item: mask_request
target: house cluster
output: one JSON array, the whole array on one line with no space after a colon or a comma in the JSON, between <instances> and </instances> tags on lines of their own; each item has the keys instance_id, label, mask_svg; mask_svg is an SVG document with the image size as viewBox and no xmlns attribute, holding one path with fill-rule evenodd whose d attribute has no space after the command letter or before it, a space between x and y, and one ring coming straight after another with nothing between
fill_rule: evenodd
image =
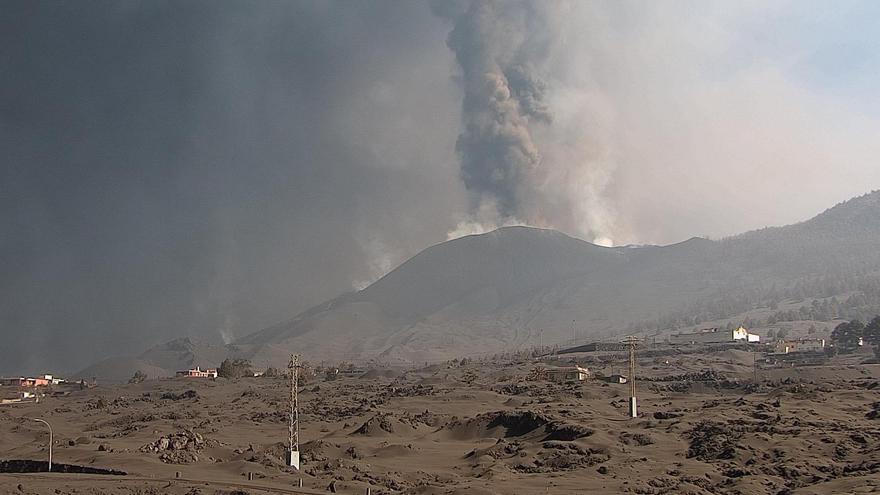
<instances>
[{"instance_id":1,"label":"house cluster","mask_svg":"<svg viewBox=\"0 0 880 495\"><path fill-rule=\"evenodd\" d=\"M25 377L21 376L17 377L0 378L0 403L5 403L20 402L30 400L37 400L41 393L39 389L43 387L65 383L65 380L49 374L45 374L34 377Z\"/></svg>"},{"instance_id":2,"label":"house cluster","mask_svg":"<svg viewBox=\"0 0 880 495\"><path fill-rule=\"evenodd\" d=\"M66 381L49 374L45 374L34 377L22 377L0 378L0 385L12 387L28 388L29 387L40 387L52 385L57 385Z\"/></svg>"},{"instance_id":3,"label":"house cluster","mask_svg":"<svg viewBox=\"0 0 880 495\"><path fill-rule=\"evenodd\" d=\"M743 342L756 344L760 343L760 336L748 332L743 326L731 330L714 328L702 330L695 332L683 333L670 335L669 343L674 345L691 344L708 344L739 343ZM826 349L826 339L816 338L802 338L800 339L788 340L782 339L769 343L765 346L764 351L771 354L820 353Z\"/></svg>"},{"instance_id":4,"label":"house cluster","mask_svg":"<svg viewBox=\"0 0 880 495\"><path fill-rule=\"evenodd\" d=\"M215 379L219 377L218 368L207 368L203 370L199 367L188 369L175 372L176 377L191 378L202 378ZM272 368L268 368L265 370L252 370L250 375L246 376L259 377L267 376L267 372ZM303 375L308 374L309 367L303 365L302 371ZM268 375L272 377L276 375ZM337 373L340 373L337 369Z\"/></svg>"},{"instance_id":5,"label":"house cluster","mask_svg":"<svg viewBox=\"0 0 880 495\"><path fill-rule=\"evenodd\" d=\"M627 376L619 374L613 374L609 376L594 375L588 368L576 364L569 366L539 367L534 369L529 376L528 380L545 380L557 383L563 383L580 382L594 379L598 379L609 383L624 384L628 383Z\"/></svg>"},{"instance_id":6,"label":"house cluster","mask_svg":"<svg viewBox=\"0 0 880 495\"><path fill-rule=\"evenodd\" d=\"M704 329L696 332L684 333L670 335L669 340L669 344L715 344L744 342L751 343L760 343L760 335L750 333L741 325L738 329L724 329L716 328Z\"/></svg>"}]
</instances>

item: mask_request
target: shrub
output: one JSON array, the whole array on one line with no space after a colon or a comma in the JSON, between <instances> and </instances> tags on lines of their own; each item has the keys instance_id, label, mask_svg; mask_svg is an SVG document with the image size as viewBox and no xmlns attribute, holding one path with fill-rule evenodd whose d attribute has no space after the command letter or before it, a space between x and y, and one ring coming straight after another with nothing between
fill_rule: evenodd
<instances>
[{"instance_id":1,"label":"shrub","mask_svg":"<svg viewBox=\"0 0 880 495\"><path fill-rule=\"evenodd\" d=\"M137 370L129 380L128 383L133 384L141 383L145 381L147 377L146 373L141 370Z\"/></svg>"},{"instance_id":2,"label":"shrub","mask_svg":"<svg viewBox=\"0 0 880 495\"><path fill-rule=\"evenodd\" d=\"M237 358L233 360L226 358L221 364L218 370L218 376L223 378L232 379L253 375L251 363L247 360Z\"/></svg>"}]
</instances>

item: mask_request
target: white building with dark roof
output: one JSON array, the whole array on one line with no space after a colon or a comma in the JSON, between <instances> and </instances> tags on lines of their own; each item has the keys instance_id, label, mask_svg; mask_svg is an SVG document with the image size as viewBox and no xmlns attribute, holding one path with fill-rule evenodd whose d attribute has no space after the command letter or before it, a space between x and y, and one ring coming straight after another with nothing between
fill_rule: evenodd
<instances>
[{"instance_id":1,"label":"white building with dark roof","mask_svg":"<svg viewBox=\"0 0 880 495\"><path fill-rule=\"evenodd\" d=\"M699 344L722 343L729 343L740 342L757 343L761 340L759 335L750 333L741 325L738 329L725 329L715 328L705 329L695 332L676 334L670 335L669 340L670 344Z\"/></svg>"}]
</instances>

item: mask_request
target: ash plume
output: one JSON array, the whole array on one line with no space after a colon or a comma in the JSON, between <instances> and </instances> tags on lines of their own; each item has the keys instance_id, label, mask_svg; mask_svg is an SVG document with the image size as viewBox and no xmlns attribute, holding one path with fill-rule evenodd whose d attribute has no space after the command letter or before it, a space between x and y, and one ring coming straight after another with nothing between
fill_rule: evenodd
<instances>
[{"instance_id":1,"label":"ash plume","mask_svg":"<svg viewBox=\"0 0 880 495\"><path fill-rule=\"evenodd\" d=\"M471 194L472 208L485 210L487 204L495 209L500 223L513 219L528 220L526 203L532 187L531 178L541 165L541 156L529 126L552 123L552 115L545 101L546 85L536 70L534 61L542 54L542 44L532 33L541 32L542 17L539 5L525 2L491 2L476 1L468 3L435 2L433 6L435 13L452 21L454 25L446 44L454 52L460 71L464 96L462 108L463 130L455 144L461 163L461 176L467 189Z\"/></svg>"},{"instance_id":2,"label":"ash plume","mask_svg":"<svg viewBox=\"0 0 880 495\"><path fill-rule=\"evenodd\" d=\"M551 66L567 36L564 19L574 6L566 2L494 1L457 2L437 2L432 5L434 13L453 23L446 43L455 56L463 92L462 131L456 142L462 180L470 196L469 216L448 233L448 237L488 231L501 226L521 223L566 231L603 244L611 244L615 220L604 194L611 180L614 164L608 153L608 139L596 127L583 124L595 120L601 110L592 97L572 93L570 82L553 79L553 88L544 75L561 72Z\"/></svg>"}]
</instances>

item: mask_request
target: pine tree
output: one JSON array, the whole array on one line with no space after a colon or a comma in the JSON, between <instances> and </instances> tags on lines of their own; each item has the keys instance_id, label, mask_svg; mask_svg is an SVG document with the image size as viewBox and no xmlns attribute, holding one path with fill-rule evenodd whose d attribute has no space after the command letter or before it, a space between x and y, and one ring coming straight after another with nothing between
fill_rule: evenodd
<instances>
[{"instance_id":1,"label":"pine tree","mask_svg":"<svg viewBox=\"0 0 880 495\"><path fill-rule=\"evenodd\" d=\"M831 335L831 340L834 345L839 347L843 350L852 350L858 347L859 340L863 335L865 328L864 324L858 320L853 320L849 322L842 323L835 328Z\"/></svg>"},{"instance_id":2,"label":"pine tree","mask_svg":"<svg viewBox=\"0 0 880 495\"><path fill-rule=\"evenodd\" d=\"M133 384L141 383L145 381L147 379L147 375L141 370L137 370L131 378L130 378L128 383Z\"/></svg>"},{"instance_id":3,"label":"pine tree","mask_svg":"<svg viewBox=\"0 0 880 495\"><path fill-rule=\"evenodd\" d=\"M877 316L865 327L863 336L866 343L873 345L880 345L880 316Z\"/></svg>"}]
</instances>

